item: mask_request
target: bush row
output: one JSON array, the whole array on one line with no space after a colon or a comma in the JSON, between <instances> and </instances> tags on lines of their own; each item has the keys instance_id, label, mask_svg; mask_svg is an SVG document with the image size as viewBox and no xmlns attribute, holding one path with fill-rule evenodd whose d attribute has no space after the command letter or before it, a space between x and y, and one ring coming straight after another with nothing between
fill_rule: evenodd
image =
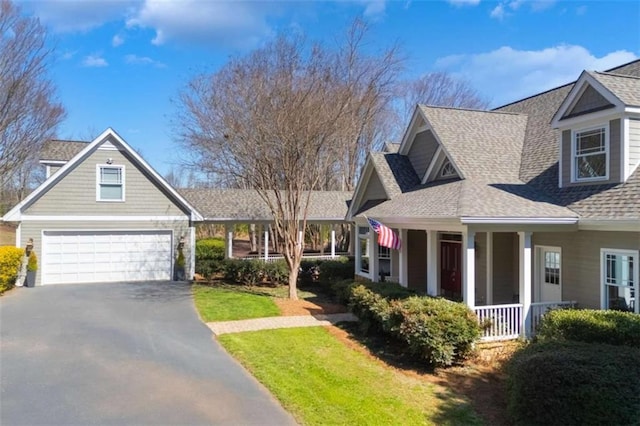
<instances>
[{"instance_id":1,"label":"bush row","mask_svg":"<svg viewBox=\"0 0 640 426\"><path fill-rule=\"evenodd\" d=\"M274 285L287 284L289 275L288 267L284 260L280 260L272 262L266 262L259 260L226 259L219 262L219 270L223 275L225 280L248 285L254 285L266 281Z\"/></svg>"},{"instance_id":2,"label":"bush row","mask_svg":"<svg viewBox=\"0 0 640 426\"><path fill-rule=\"evenodd\" d=\"M303 259L300 266L299 277L299 281L301 285L319 283L328 286L338 281L347 279L352 281L354 277L355 264L353 258L345 257L340 257L334 260L313 260Z\"/></svg>"},{"instance_id":3,"label":"bush row","mask_svg":"<svg viewBox=\"0 0 640 426\"><path fill-rule=\"evenodd\" d=\"M549 311L544 317L536 338L541 341L577 341L589 343L603 343L613 345L622 345L640 348L640 315L633 313L609 310L565 309Z\"/></svg>"},{"instance_id":4,"label":"bush row","mask_svg":"<svg viewBox=\"0 0 640 426\"><path fill-rule=\"evenodd\" d=\"M0 249L0 294L12 288L13 287L18 276L21 260L24 255L24 250L22 249L10 246L2 246Z\"/></svg>"},{"instance_id":5,"label":"bush row","mask_svg":"<svg viewBox=\"0 0 640 426\"><path fill-rule=\"evenodd\" d=\"M508 409L515 423L521 425L636 425L640 424L640 352L637 348L568 341L547 341L529 345L514 355L507 366L508 380Z\"/></svg>"},{"instance_id":6,"label":"bush row","mask_svg":"<svg viewBox=\"0 0 640 426\"><path fill-rule=\"evenodd\" d=\"M346 298L353 313L358 316L365 331L373 330L384 333L405 344L409 352L435 366L449 366L466 358L471 354L474 344L480 336L480 329L475 315L466 305L444 299L425 296L416 296L415 293L395 283L351 283L344 281L332 286L337 298L342 301Z\"/></svg>"},{"instance_id":7,"label":"bush row","mask_svg":"<svg viewBox=\"0 0 640 426\"><path fill-rule=\"evenodd\" d=\"M220 272L221 268L220 262L224 260L225 254L225 241L221 238L210 238L196 241L196 253L195 272L206 277L210 277L212 274Z\"/></svg>"}]
</instances>

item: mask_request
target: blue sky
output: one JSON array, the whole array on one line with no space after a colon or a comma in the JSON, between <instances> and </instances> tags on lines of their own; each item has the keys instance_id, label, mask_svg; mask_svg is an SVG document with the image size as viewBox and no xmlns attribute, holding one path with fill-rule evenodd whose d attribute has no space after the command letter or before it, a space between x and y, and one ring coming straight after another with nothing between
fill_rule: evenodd
<instances>
[{"instance_id":1,"label":"blue sky","mask_svg":"<svg viewBox=\"0 0 640 426\"><path fill-rule=\"evenodd\" d=\"M359 0L330 2L310 1L286 2L282 1L102 0L18 1L25 13L34 14L49 28L55 50L55 60L51 75L58 87L59 98L67 109L68 117L59 130L60 138L85 139L111 126L158 171L164 173L179 163L180 150L173 140L171 121L176 110L171 101L180 89L195 73L217 70L230 56L248 52L281 32L302 30L311 39L331 42L357 16L363 16L372 23L371 39L374 45L384 46L399 41L408 57L406 75L412 77L434 71L446 71L469 80L473 86L496 106L575 80L583 69L604 70L640 57L640 1L580 1L526 0L494 1L476 0L414 1Z\"/></svg>"}]
</instances>

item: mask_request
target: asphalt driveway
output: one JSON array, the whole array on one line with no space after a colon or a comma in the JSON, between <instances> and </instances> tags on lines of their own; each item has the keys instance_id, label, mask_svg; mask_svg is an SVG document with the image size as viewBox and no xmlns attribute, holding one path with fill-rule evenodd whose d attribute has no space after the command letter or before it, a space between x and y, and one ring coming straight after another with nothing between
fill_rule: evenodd
<instances>
[{"instance_id":1,"label":"asphalt driveway","mask_svg":"<svg viewBox=\"0 0 640 426\"><path fill-rule=\"evenodd\" d=\"M273 397L213 340L211 332L199 319L193 305L189 285L172 283L124 283L54 286L16 289L0 299L0 425L105 425L186 424L281 425L295 423Z\"/></svg>"}]
</instances>

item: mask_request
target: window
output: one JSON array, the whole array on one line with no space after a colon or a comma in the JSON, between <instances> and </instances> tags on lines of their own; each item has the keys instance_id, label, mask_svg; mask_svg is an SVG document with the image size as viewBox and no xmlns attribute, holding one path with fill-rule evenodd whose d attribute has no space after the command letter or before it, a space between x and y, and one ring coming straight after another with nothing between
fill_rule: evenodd
<instances>
[{"instance_id":1,"label":"window","mask_svg":"<svg viewBox=\"0 0 640 426\"><path fill-rule=\"evenodd\" d=\"M544 279L546 284L560 285L560 253L553 251L547 251L543 251L544 255Z\"/></svg>"},{"instance_id":2,"label":"window","mask_svg":"<svg viewBox=\"0 0 640 426\"><path fill-rule=\"evenodd\" d=\"M586 181L591 180L606 179L608 175L607 159L608 143L608 130L606 126L597 128L580 131L575 133L573 142L574 164L574 181Z\"/></svg>"},{"instance_id":3,"label":"window","mask_svg":"<svg viewBox=\"0 0 640 426\"><path fill-rule=\"evenodd\" d=\"M379 246L378 244L378 256L379 274L382 276L391 276L391 249L387 247Z\"/></svg>"},{"instance_id":4,"label":"window","mask_svg":"<svg viewBox=\"0 0 640 426\"><path fill-rule=\"evenodd\" d=\"M453 166L450 161L446 161L443 165L441 169L440 176L442 178L454 177L457 176L456 170Z\"/></svg>"},{"instance_id":5,"label":"window","mask_svg":"<svg viewBox=\"0 0 640 426\"><path fill-rule=\"evenodd\" d=\"M97 175L98 188L97 189L97 201L124 201L124 166L98 166Z\"/></svg>"},{"instance_id":6,"label":"window","mask_svg":"<svg viewBox=\"0 0 640 426\"><path fill-rule=\"evenodd\" d=\"M370 273L369 272L369 240L369 227L358 227L358 246L359 272L366 274Z\"/></svg>"},{"instance_id":7,"label":"window","mask_svg":"<svg viewBox=\"0 0 640 426\"><path fill-rule=\"evenodd\" d=\"M629 311L639 313L640 311L635 299L638 292L638 251L607 249L601 251L601 262L603 293L603 308L616 310Z\"/></svg>"}]
</instances>

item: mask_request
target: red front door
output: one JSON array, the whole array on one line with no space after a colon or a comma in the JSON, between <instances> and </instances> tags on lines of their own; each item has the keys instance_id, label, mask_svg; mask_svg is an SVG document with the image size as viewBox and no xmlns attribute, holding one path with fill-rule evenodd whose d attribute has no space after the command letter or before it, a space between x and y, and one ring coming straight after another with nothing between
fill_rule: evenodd
<instances>
[{"instance_id":1,"label":"red front door","mask_svg":"<svg viewBox=\"0 0 640 426\"><path fill-rule=\"evenodd\" d=\"M441 241L440 246L441 261L440 280L442 295L448 298L457 299L461 299L462 263L462 258L461 243Z\"/></svg>"}]
</instances>

